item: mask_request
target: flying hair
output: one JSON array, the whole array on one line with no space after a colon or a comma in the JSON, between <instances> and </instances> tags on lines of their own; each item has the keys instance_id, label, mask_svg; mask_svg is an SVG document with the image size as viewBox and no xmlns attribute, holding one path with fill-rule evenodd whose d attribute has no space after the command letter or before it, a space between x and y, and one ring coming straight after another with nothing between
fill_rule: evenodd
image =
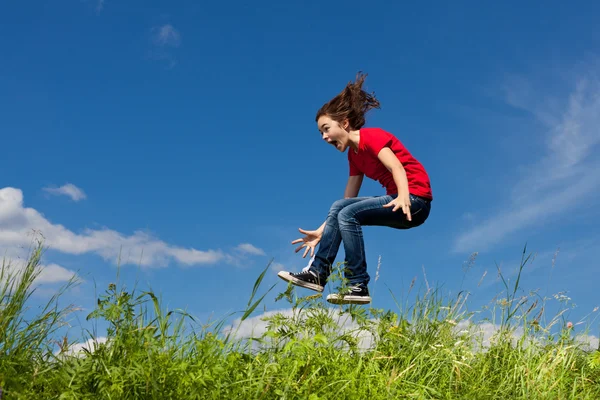
<instances>
[{"instance_id":1,"label":"flying hair","mask_svg":"<svg viewBox=\"0 0 600 400\"><path fill-rule=\"evenodd\" d=\"M316 115L316 122L322 116L328 116L333 120L341 124L344 120L348 119L349 124L349 128L354 130L362 128L366 122L365 115L370 109L376 108L380 108L380 104L373 93L368 93L362 89L363 84L367 75L358 71L355 82L349 82L343 90L336 96L322 106L318 111Z\"/></svg>"}]
</instances>

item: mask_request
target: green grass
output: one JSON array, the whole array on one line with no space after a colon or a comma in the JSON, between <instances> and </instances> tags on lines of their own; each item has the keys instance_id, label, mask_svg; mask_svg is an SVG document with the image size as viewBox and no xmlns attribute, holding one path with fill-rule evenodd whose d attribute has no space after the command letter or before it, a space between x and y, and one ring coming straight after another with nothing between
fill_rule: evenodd
<instances>
[{"instance_id":1,"label":"green grass","mask_svg":"<svg viewBox=\"0 0 600 400\"><path fill-rule=\"evenodd\" d=\"M96 309L87 316L91 320L99 319L108 323L107 341L96 345L94 350L72 354L69 349L74 344L57 334L74 308L58 308L58 297L74 283L70 282L34 317L25 321L28 300L34 288L43 247L38 243L26 265L16 273L9 263L3 263L0 279L0 383L5 399L389 399L600 399L600 351L579 344L562 317L566 307L547 322L545 314L547 300L535 294L522 295L517 281L527 260L525 256L514 284L505 281L505 291L495 298L489 308L475 312L467 311L468 292L462 292L454 297L444 296L441 291L429 288L397 302L399 312L359 306L331 307L320 296L298 297L292 285L276 297L288 311L266 316L267 330L251 337L240 336L241 330L273 287L261 292L261 285L269 266L258 277L244 310L233 327L225 326L225 319L204 326L182 310L165 310L152 292L130 290L112 283L98 300ZM498 329L485 343L479 332L492 324ZM488 325L471 321L484 313L490 314Z\"/></svg>"}]
</instances>

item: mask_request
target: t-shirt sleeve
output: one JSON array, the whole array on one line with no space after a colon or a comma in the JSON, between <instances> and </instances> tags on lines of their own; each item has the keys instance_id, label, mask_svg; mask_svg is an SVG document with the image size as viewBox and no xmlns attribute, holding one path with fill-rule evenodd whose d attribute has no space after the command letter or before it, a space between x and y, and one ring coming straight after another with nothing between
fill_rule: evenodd
<instances>
[{"instance_id":1,"label":"t-shirt sleeve","mask_svg":"<svg viewBox=\"0 0 600 400\"><path fill-rule=\"evenodd\" d=\"M393 139L391 135L384 131L379 129L374 129L369 136L369 140L365 142L366 149L376 157L383 148L388 147L392 147L393 143Z\"/></svg>"}]
</instances>

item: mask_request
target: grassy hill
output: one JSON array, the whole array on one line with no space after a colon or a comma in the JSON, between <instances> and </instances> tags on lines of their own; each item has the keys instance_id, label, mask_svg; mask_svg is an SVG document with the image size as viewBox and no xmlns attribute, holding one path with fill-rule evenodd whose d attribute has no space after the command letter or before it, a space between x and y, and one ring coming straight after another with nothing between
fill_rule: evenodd
<instances>
[{"instance_id":1,"label":"grassy hill","mask_svg":"<svg viewBox=\"0 0 600 400\"><path fill-rule=\"evenodd\" d=\"M399 304L400 313L361 306L330 306L320 296L298 297L291 285L276 297L288 307L284 311L267 313L260 328L253 333L247 327L263 298L271 290L261 291L261 284L269 265L258 277L246 310L233 325L226 326L224 320L210 325L201 325L182 310L165 311L154 293L127 289L111 284L98 300L97 307L87 318L102 319L109 324L106 338L101 341L89 335L89 348L75 351L76 345L58 334L63 321L74 309L57 307L59 292L34 319L25 320L24 315L39 269L42 247L40 242L24 268L17 271L5 261L0 277L0 383L3 399L390 399L600 399L600 352L584 340L587 336L574 336L572 327L559 314L549 319L544 316L544 299L518 294L518 279L495 301L497 320L473 322L474 313L466 311L467 292L463 292L454 298L447 298L433 288L417 294L408 304Z\"/></svg>"}]
</instances>

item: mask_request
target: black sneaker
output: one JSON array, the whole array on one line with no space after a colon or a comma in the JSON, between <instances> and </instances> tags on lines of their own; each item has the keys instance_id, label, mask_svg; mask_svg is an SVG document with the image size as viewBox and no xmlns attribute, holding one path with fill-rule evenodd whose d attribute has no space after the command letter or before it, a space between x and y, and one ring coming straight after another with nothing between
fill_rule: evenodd
<instances>
[{"instance_id":1,"label":"black sneaker","mask_svg":"<svg viewBox=\"0 0 600 400\"><path fill-rule=\"evenodd\" d=\"M359 284L346 288L344 293L337 294L337 293L328 295L326 300L330 303L337 304L367 304L371 302L371 298L367 286L363 284Z\"/></svg>"},{"instance_id":2,"label":"black sneaker","mask_svg":"<svg viewBox=\"0 0 600 400\"><path fill-rule=\"evenodd\" d=\"M298 273L292 273L284 271L280 271L278 274L279 277L284 280L290 282L295 285L302 287L320 292L323 292L326 279L322 279L313 271L307 270L309 271L302 271Z\"/></svg>"}]
</instances>

